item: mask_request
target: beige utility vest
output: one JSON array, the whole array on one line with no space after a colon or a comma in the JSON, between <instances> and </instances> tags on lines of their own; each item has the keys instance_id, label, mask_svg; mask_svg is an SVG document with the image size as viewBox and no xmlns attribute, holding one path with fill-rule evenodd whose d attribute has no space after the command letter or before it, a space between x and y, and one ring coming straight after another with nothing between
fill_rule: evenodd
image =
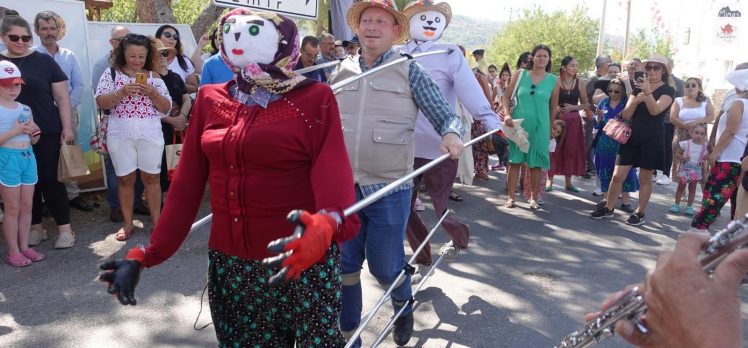
<instances>
[{"instance_id":1,"label":"beige utility vest","mask_svg":"<svg viewBox=\"0 0 748 348\"><path fill-rule=\"evenodd\" d=\"M343 126L345 141L353 171L355 182L362 185L389 183L409 174L413 169L414 150L413 135L418 109L413 99L408 78L411 61L407 60L351 83L335 91ZM348 58L341 63L330 79L331 84L338 82L361 73L358 57L354 59ZM381 64L400 58L399 54L394 54Z\"/></svg>"}]
</instances>

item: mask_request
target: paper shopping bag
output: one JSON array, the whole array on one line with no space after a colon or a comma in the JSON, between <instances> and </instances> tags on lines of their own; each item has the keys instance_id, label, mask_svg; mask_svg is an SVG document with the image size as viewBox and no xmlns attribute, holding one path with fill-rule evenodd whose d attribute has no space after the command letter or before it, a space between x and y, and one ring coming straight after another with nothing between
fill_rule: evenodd
<instances>
[{"instance_id":1,"label":"paper shopping bag","mask_svg":"<svg viewBox=\"0 0 748 348\"><path fill-rule=\"evenodd\" d=\"M167 168L167 180L172 181L182 150L182 144L177 144L177 133L179 132L174 132L173 140L171 145L165 145L165 152ZM184 136L180 133L179 136L181 138Z\"/></svg>"},{"instance_id":2,"label":"paper shopping bag","mask_svg":"<svg viewBox=\"0 0 748 348\"><path fill-rule=\"evenodd\" d=\"M90 172L87 165L80 145L70 145L63 143L60 150L60 154L58 164L58 181L66 181L76 177L78 177L90 174Z\"/></svg>"}]
</instances>

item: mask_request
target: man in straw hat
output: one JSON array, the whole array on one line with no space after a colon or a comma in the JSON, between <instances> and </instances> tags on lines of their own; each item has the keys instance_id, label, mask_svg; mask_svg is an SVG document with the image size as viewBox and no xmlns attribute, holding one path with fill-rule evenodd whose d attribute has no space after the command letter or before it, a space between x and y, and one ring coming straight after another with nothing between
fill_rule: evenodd
<instances>
[{"instance_id":1,"label":"man in straw hat","mask_svg":"<svg viewBox=\"0 0 748 348\"><path fill-rule=\"evenodd\" d=\"M37 46L35 50L52 56L68 78L68 89L72 107L72 128L77 142L77 137L79 122L78 107L82 100L84 85L82 78L81 69L75 54L70 50L62 47L57 43L64 38L66 31L65 25L63 19L56 13L49 11L42 11L35 16L34 23L34 33L40 37L41 45ZM80 190L76 181L67 181L65 184L70 202L70 206L83 211L93 211L93 206L84 200L79 194ZM35 243L39 238L33 238Z\"/></svg>"},{"instance_id":2,"label":"man in straw hat","mask_svg":"<svg viewBox=\"0 0 748 348\"><path fill-rule=\"evenodd\" d=\"M336 95L343 123L345 139L353 169L358 201L412 172L414 155L413 134L419 108L442 139L440 149L454 159L458 158L464 148L460 138L464 130L460 119L450 107L436 84L425 69L413 60L408 60L362 78L342 88ZM350 338L359 325L362 308L362 294L360 275L363 262L367 257L370 271L380 283L390 286L406 266L402 244L410 208L412 182L402 185L358 213L363 223L356 238L342 245L343 301L340 323L343 334ZM408 34L408 19L397 8L393 0L372 0L358 2L351 7L347 16L348 24L356 32L361 43L361 56L345 59L331 77L330 82L334 83L400 58L392 46L405 41ZM395 321L393 337L396 344L403 345L409 341L413 331L410 274L395 287L391 295L396 312L405 305L404 313Z\"/></svg>"},{"instance_id":3,"label":"man in straw hat","mask_svg":"<svg viewBox=\"0 0 748 348\"><path fill-rule=\"evenodd\" d=\"M437 4L430 0L417 0L409 3L403 10L405 16L409 18L409 30L411 41L401 48L401 52L411 55L440 50L451 50L450 54L431 55L417 58L418 63L428 70L454 110L457 101L463 104L467 111L477 119L483 120L489 130L495 130L500 128L499 120L486 99L465 58L457 45L436 43L448 26L452 16L451 7L445 1ZM423 180L438 216L442 216L447 209L447 203L458 168L458 160L447 160L434 167L415 180L416 186ZM419 168L441 155L440 147L441 137L432 127L423 113L419 112L415 132L415 168ZM450 260L462 249L467 247L470 231L468 226L453 214L444 219L443 226L452 239L439 250ZM428 230L416 212L412 209L407 228L407 238L413 252L423 242L428 234ZM419 282L428 272L432 263L430 246L427 244L417 258L418 269L413 278L414 283ZM416 194L412 196L414 204Z\"/></svg>"}]
</instances>

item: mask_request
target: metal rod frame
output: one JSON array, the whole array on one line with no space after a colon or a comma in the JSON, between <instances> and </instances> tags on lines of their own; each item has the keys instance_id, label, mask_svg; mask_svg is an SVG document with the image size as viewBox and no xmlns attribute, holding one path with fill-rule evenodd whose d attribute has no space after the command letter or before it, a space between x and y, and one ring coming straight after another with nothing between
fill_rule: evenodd
<instances>
[{"instance_id":1,"label":"metal rod frame","mask_svg":"<svg viewBox=\"0 0 748 348\"><path fill-rule=\"evenodd\" d=\"M345 346L345 348L351 348L353 345L360 336L368 323L372 320L377 311L380 309L396 286L400 286L399 282L405 278L406 270L403 268L381 298L377 302L373 308L363 317L361 322L356 330ZM441 225L444 220L452 211L448 209L441 217L434 228L429 233L425 239L413 254L408 263L409 264L414 263L418 255L429 241ZM405 308L408 303L402 306Z\"/></svg>"},{"instance_id":2,"label":"metal rod frame","mask_svg":"<svg viewBox=\"0 0 748 348\"><path fill-rule=\"evenodd\" d=\"M343 60L344 59L336 59L325 63L319 64L304 68L293 71L297 74L303 74L321 69L322 69L339 65Z\"/></svg>"},{"instance_id":3,"label":"metal rod frame","mask_svg":"<svg viewBox=\"0 0 748 348\"><path fill-rule=\"evenodd\" d=\"M444 49L442 50L438 50L411 55L403 56L387 63L385 63L374 68L361 73L350 77L331 85L331 90L336 91L344 86L370 75L410 59L413 59L425 56L440 54L451 54L453 50L451 49Z\"/></svg>"},{"instance_id":4,"label":"metal rod frame","mask_svg":"<svg viewBox=\"0 0 748 348\"><path fill-rule=\"evenodd\" d=\"M401 308L390 320L371 347L373 348L378 347L389 333L395 323L396 319L400 317L407 307L407 305ZM430 270L423 277L421 281L411 295L414 297L421 291L421 289L426 282L428 278L432 276L440 263L444 260L446 254L442 254L432 266ZM412 299L411 303L413 304L417 301L413 300Z\"/></svg>"}]
</instances>

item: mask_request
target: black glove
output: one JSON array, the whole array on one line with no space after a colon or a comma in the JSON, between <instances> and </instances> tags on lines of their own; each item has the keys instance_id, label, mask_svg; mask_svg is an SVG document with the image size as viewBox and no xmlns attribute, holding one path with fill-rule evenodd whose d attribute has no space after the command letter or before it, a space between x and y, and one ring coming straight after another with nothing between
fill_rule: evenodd
<instances>
[{"instance_id":1,"label":"black glove","mask_svg":"<svg viewBox=\"0 0 748 348\"><path fill-rule=\"evenodd\" d=\"M107 291L108 293L116 295L119 301L123 305L136 305L136 300L134 296L134 291L139 279L145 257L144 249L136 247L129 251L125 259L110 261L100 265L100 269L105 271L98 276L101 281L109 283Z\"/></svg>"}]
</instances>

